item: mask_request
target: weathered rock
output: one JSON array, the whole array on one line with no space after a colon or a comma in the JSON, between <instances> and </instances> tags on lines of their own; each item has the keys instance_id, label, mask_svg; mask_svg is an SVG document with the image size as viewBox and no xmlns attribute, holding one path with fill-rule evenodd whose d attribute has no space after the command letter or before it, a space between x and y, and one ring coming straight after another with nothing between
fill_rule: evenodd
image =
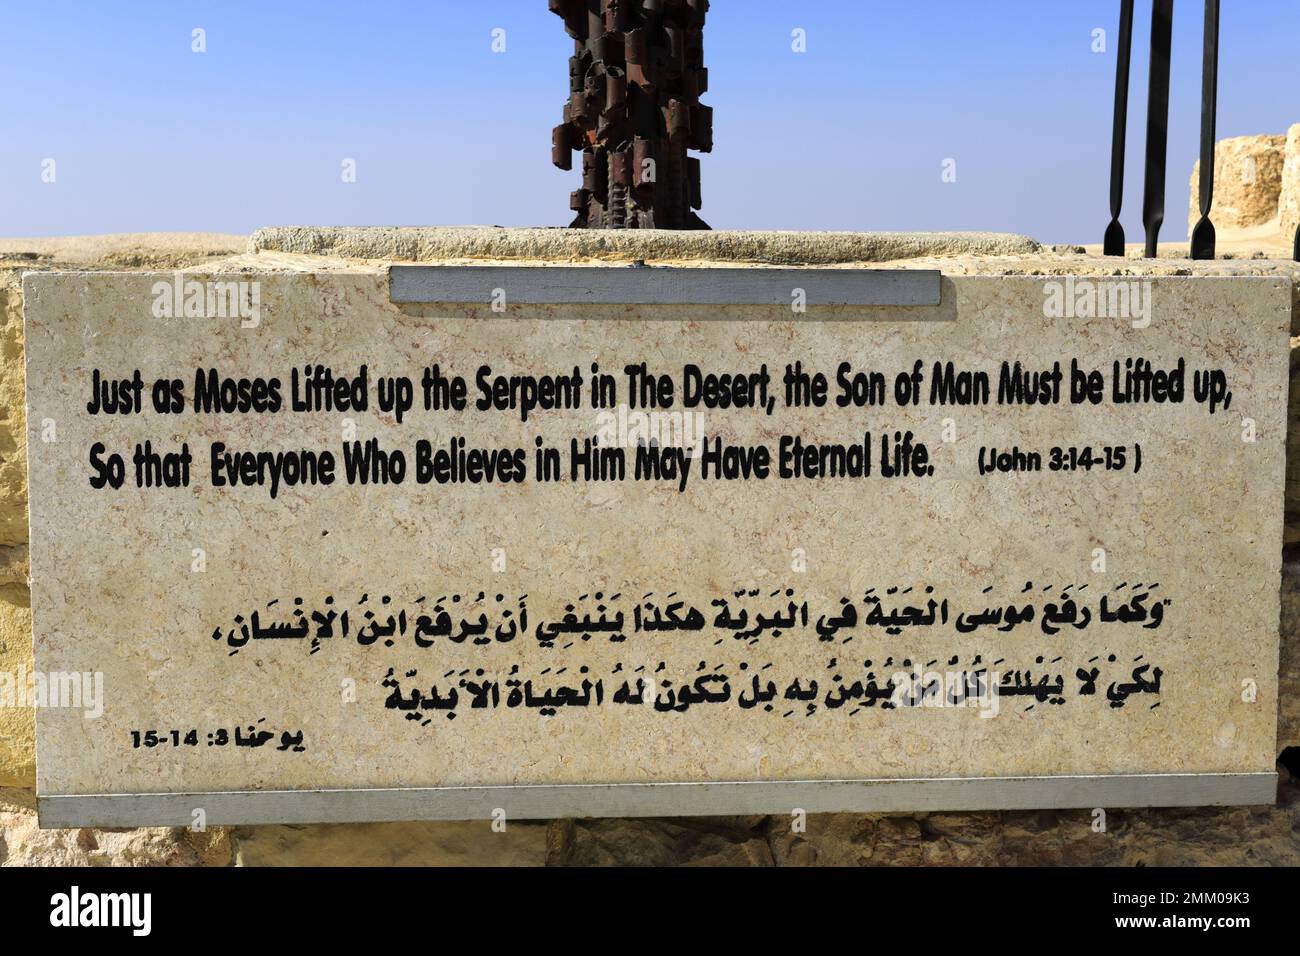
<instances>
[{"instance_id":1,"label":"weathered rock","mask_svg":"<svg viewBox=\"0 0 1300 956\"><path fill-rule=\"evenodd\" d=\"M27 586L29 582L30 564L27 544L18 544L16 545L0 545L0 586L11 585L20 585Z\"/></svg>"},{"instance_id":2,"label":"weathered rock","mask_svg":"<svg viewBox=\"0 0 1300 956\"><path fill-rule=\"evenodd\" d=\"M238 827L234 832L237 863L246 866L287 865L320 866L540 866L546 862L547 825L543 822L508 822L504 831L494 831L489 820L462 822L417 822L374 824Z\"/></svg>"},{"instance_id":3,"label":"weathered rock","mask_svg":"<svg viewBox=\"0 0 1300 956\"><path fill-rule=\"evenodd\" d=\"M0 263L14 264L23 268L58 269L103 269L116 270L184 268L241 252L247 247L247 237L220 233L123 233L99 235L0 239Z\"/></svg>"},{"instance_id":4,"label":"weathered rock","mask_svg":"<svg viewBox=\"0 0 1300 956\"><path fill-rule=\"evenodd\" d=\"M782 264L821 264L894 261L924 256L991 255L1037 252L1042 246L1030 237L1006 233L928 233L658 230L576 230L544 228L458 227L276 227L260 229L250 238L249 250L332 256L360 259L426 262L483 259L556 260L600 259L622 261L670 261L720 259L725 261Z\"/></svg>"},{"instance_id":5,"label":"weathered rock","mask_svg":"<svg viewBox=\"0 0 1300 956\"><path fill-rule=\"evenodd\" d=\"M1279 752L1288 747L1300 747L1300 563L1284 563L1282 575L1281 594L1278 743Z\"/></svg>"},{"instance_id":6,"label":"weathered rock","mask_svg":"<svg viewBox=\"0 0 1300 956\"><path fill-rule=\"evenodd\" d=\"M1288 426L1286 440L1286 450L1284 526L1284 544L1290 548L1300 542L1300 348L1295 348L1294 339L1290 355L1290 365L1288 407Z\"/></svg>"},{"instance_id":7,"label":"weathered rock","mask_svg":"<svg viewBox=\"0 0 1300 956\"><path fill-rule=\"evenodd\" d=\"M0 270L0 546L27 544L26 449L23 351L23 330L20 273L16 270Z\"/></svg>"},{"instance_id":8,"label":"weathered rock","mask_svg":"<svg viewBox=\"0 0 1300 956\"><path fill-rule=\"evenodd\" d=\"M1277 806L1183 809L1109 810L1104 816L1105 831L1096 829L1098 819L1091 810L912 815L906 818L837 814L808 817L806 833L792 832L789 819L772 817L767 832L777 865L1018 865L1221 866L1300 864L1300 786L1283 770Z\"/></svg>"},{"instance_id":9,"label":"weathered rock","mask_svg":"<svg viewBox=\"0 0 1300 956\"><path fill-rule=\"evenodd\" d=\"M0 672L12 675L29 672L33 666L30 603L28 587L25 407L23 356L23 335L20 272L15 269L0 269ZM34 786L34 711L11 702L9 706L0 705L0 786L27 787Z\"/></svg>"},{"instance_id":10,"label":"weathered rock","mask_svg":"<svg viewBox=\"0 0 1300 956\"><path fill-rule=\"evenodd\" d=\"M1283 164L1287 136L1258 135L1237 137L1218 141L1215 150L1214 186L1211 217L1217 229L1238 229L1267 223L1277 215L1279 198L1282 188ZM1189 232L1199 219L1199 159L1193 169L1190 185Z\"/></svg>"},{"instance_id":11,"label":"weathered rock","mask_svg":"<svg viewBox=\"0 0 1300 956\"><path fill-rule=\"evenodd\" d=\"M1300 226L1300 122L1289 127L1284 150L1284 161L1278 206L1278 214L1280 230L1284 239L1290 241Z\"/></svg>"},{"instance_id":12,"label":"weathered rock","mask_svg":"<svg viewBox=\"0 0 1300 956\"><path fill-rule=\"evenodd\" d=\"M554 853L547 862L581 866L604 865L660 866L683 865L728 866L771 866L774 860L763 829L765 818L732 818L631 819L595 819L574 821L571 844L557 857Z\"/></svg>"},{"instance_id":13,"label":"weathered rock","mask_svg":"<svg viewBox=\"0 0 1300 956\"><path fill-rule=\"evenodd\" d=\"M184 838L197 855L201 865L215 867L227 866L234 862L234 846L231 827L214 827L203 831L184 830Z\"/></svg>"},{"instance_id":14,"label":"weathered rock","mask_svg":"<svg viewBox=\"0 0 1300 956\"><path fill-rule=\"evenodd\" d=\"M0 865L11 866L195 866L204 864L204 856L190 843L188 830L172 828L40 830L37 825L33 793L26 790L0 790Z\"/></svg>"},{"instance_id":15,"label":"weathered rock","mask_svg":"<svg viewBox=\"0 0 1300 956\"><path fill-rule=\"evenodd\" d=\"M22 674L30 673L33 667L30 596L27 586L23 584L0 584L0 673L8 675L10 692L14 692ZM16 699L0 701L0 787L35 787L35 737L34 710Z\"/></svg>"}]
</instances>

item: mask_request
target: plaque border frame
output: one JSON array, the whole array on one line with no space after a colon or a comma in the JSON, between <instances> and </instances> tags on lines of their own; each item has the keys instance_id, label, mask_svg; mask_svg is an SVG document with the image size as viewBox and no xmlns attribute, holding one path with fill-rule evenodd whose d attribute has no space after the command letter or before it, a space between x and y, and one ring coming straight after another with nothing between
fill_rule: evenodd
<instances>
[{"instance_id":1,"label":"plaque border frame","mask_svg":"<svg viewBox=\"0 0 1300 956\"><path fill-rule=\"evenodd\" d=\"M506 819L709 816L837 812L880 813L958 811L1272 805L1276 802L1277 772L1246 772L779 781L677 782L645 783L239 791L119 794L44 794L37 797L40 828L90 827L192 826L198 809L203 811L204 825L343 823L492 819L503 812Z\"/></svg>"}]
</instances>

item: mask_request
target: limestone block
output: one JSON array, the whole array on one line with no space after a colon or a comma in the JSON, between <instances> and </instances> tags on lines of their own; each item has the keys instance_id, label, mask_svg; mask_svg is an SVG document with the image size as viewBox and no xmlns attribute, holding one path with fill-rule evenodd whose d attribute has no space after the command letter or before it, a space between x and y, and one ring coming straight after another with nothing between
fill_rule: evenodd
<instances>
[{"instance_id":1,"label":"limestone block","mask_svg":"<svg viewBox=\"0 0 1300 956\"><path fill-rule=\"evenodd\" d=\"M214 828L203 834L171 829L39 831L36 824L31 709L0 708L0 785L26 788L0 791L0 865L200 865L302 863L609 863L848 864L852 865L927 864L1300 864L1300 788L1284 774L1277 808L1110 811L1107 833L1093 833L1088 811L912 815L888 817L842 814L809 817L806 833L795 833L788 817L699 820L607 820L509 824L505 834L492 833L485 822L342 826ZM25 483L21 305L17 270L0 269L0 672L31 666ZM1300 746L1300 565L1283 566L1278 747ZM1114 268L1114 261L1034 257L1023 262L949 259L941 266L950 273L1000 271L1086 272ZM1300 123L1291 129L1281 192L1283 226L1293 232L1300 217ZM1192 269L1275 274L1290 263L1235 261L1192 265ZM1288 447L1287 501L1300 502L1300 448ZM1300 436L1300 391L1293 389L1290 435ZM1182 268L1183 264L1142 264L1141 271Z\"/></svg>"}]
</instances>

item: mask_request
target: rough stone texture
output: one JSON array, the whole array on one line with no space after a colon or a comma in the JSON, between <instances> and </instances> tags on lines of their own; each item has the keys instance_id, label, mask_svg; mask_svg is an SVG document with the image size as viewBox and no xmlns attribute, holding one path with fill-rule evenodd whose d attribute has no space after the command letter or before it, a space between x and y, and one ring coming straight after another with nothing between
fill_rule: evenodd
<instances>
[{"instance_id":1,"label":"rough stone texture","mask_svg":"<svg viewBox=\"0 0 1300 956\"><path fill-rule=\"evenodd\" d=\"M35 787L35 735L34 712L30 707L0 706L0 787ZM0 671L15 674L31 671L33 664L31 633L30 593L27 584L0 584Z\"/></svg>"},{"instance_id":2,"label":"rough stone texture","mask_svg":"<svg viewBox=\"0 0 1300 956\"><path fill-rule=\"evenodd\" d=\"M1085 255L1044 253L1021 255L946 258L928 257L891 264L891 268L941 269L947 275L1076 275L1108 277L1209 276L1278 276L1292 279L1292 337L1300 337L1300 263L1277 255L1266 255L1260 252L1226 252L1214 260L1199 261L1186 258L1187 245L1182 243L1181 248L1172 247L1156 259L1143 259L1140 246L1133 246L1126 257L1107 257L1101 254L1099 245L1087 247Z\"/></svg>"},{"instance_id":3,"label":"rough stone texture","mask_svg":"<svg viewBox=\"0 0 1300 956\"><path fill-rule=\"evenodd\" d=\"M168 829L38 831L34 809L30 711L24 711L27 730L6 738L12 715L0 708L0 783L14 782L27 789L0 791L0 864L155 864L208 865L313 862L549 863L554 864L609 863L900 864L1300 864L1300 787L1282 767L1278 807L1110 811L1106 834L1093 833L1091 813L1082 811L907 815L891 817L840 814L810 817L805 833L793 833L785 817L660 820L553 821L549 826L517 824L496 835L484 823L218 828L200 834ZM1300 264L1234 252L1235 259L1197 264L1176 256L1156 260L1102 258L1095 254L1052 255L1033 248L1021 254L901 261L900 267L938 267L956 274L1255 274L1300 276ZM1300 746L1300 564L1286 564L1283 569L1279 748ZM112 236L104 240L0 240L0 268L103 267L114 247L148 247ZM26 545L0 548L0 653L16 642L30 664L30 624L26 616ZM8 326L8 315L19 303L7 300L0 353L0 434L23 434L12 418L23 411L10 383L21 382L21 327ZM358 264L271 253L224 259L222 268L358 268ZM1300 447L1288 442L1288 522L1300 524ZM198 241L163 266L179 268L210 259L217 245ZM0 496L0 523L18 518L25 544L25 487L21 506ZM1300 128L1291 130L1298 185L1300 181ZM161 257L181 242L164 236L153 246ZM1300 413L1293 360L1292 422ZM0 274L0 288L17 289L16 276ZM603 253L614 261L625 261L627 253L616 249ZM46 242L62 246L62 253L40 252ZM1293 313L1300 318L1300 288ZM0 657L0 670L13 665Z\"/></svg>"},{"instance_id":4,"label":"rough stone texture","mask_svg":"<svg viewBox=\"0 0 1300 956\"><path fill-rule=\"evenodd\" d=\"M1279 226L1282 237L1286 242L1291 243L1297 229L1300 225L1300 122L1291 126L1286 137L1284 160L1278 209Z\"/></svg>"},{"instance_id":5,"label":"rough stone texture","mask_svg":"<svg viewBox=\"0 0 1300 956\"><path fill-rule=\"evenodd\" d=\"M835 814L807 816L804 830L796 832L793 817L570 821L554 824L547 862L551 865L766 865L906 866L925 865L1297 865L1300 861L1300 787L1283 769L1277 807L1144 810L1108 810L1103 833L1094 830L1094 815L1090 810L915 814L902 816Z\"/></svg>"},{"instance_id":6,"label":"rough stone texture","mask_svg":"<svg viewBox=\"0 0 1300 956\"><path fill-rule=\"evenodd\" d=\"M1214 184L1211 217L1216 229L1240 229L1267 223L1277 215L1279 196L1282 188L1283 156L1287 138L1283 136L1257 135L1237 137L1218 141L1215 148ZM1194 165L1190 182L1189 233L1199 219L1199 159Z\"/></svg>"},{"instance_id":7,"label":"rough stone texture","mask_svg":"<svg viewBox=\"0 0 1300 956\"><path fill-rule=\"evenodd\" d=\"M226 866L234 859L228 831L219 827L202 833L172 828L44 830L38 829L32 792L27 790L0 790L0 866L36 865L45 866Z\"/></svg>"},{"instance_id":8,"label":"rough stone texture","mask_svg":"<svg viewBox=\"0 0 1300 956\"><path fill-rule=\"evenodd\" d=\"M458 865L475 866L540 866L546 862L547 824L539 822L508 823L503 831L494 831L488 821L465 822L419 822L376 824L240 827L234 830L237 864L245 866L285 865L398 866Z\"/></svg>"},{"instance_id":9,"label":"rough stone texture","mask_svg":"<svg viewBox=\"0 0 1300 956\"><path fill-rule=\"evenodd\" d=\"M1294 866L1300 863L1300 786L1283 770L1277 807L1106 811L1105 832L1093 831L1093 811L1008 811L958 814L942 813L890 817L837 814L808 817L806 833L792 833L790 819L771 816L764 830L776 865L962 865L973 866L1114 865L1122 866L1259 865Z\"/></svg>"},{"instance_id":10,"label":"rough stone texture","mask_svg":"<svg viewBox=\"0 0 1300 956\"><path fill-rule=\"evenodd\" d=\"M568 821L556 826L562 833L561 840L553 841L547 860L548 865L581 866L631 865L636 866L773 866L777 863L767 834L770 817L750 817L655 819L607 819Z\"/></svg>"},{"instance_id":11,"label":"rough stone texture","mask_svg":"<svg viewBox=\"0 0 1300 956\"><path fill-rule=\"evenodd\" d=\"M1300 747L1300 563L1284 563L1282 576L1281 599L1279 686L1278 751L1290 747Z\"/></svg>"},{"instance_id":12,"label":"rough stone texture","mask_svg":"<svg viewBox=\"0 0 1300 956\"><path fill-rule=\"evenodd\" d=\"M28 269L95 268L118 270L181 268L243 251L249 243L246 236L216 233L120 233L107 235L0 239L0 265Z\"/></svg>"},{"instance_id":13,"label":"rough stone texture","mask_svg":"<svg viewBox=\"0 0 1300 956\"><path fill-rule=\"evenodd\" d=\"M276 227L257 230L249 241L250 252L274 251L358 259L424 262L469 259L518 259L566 261L585 259L664 261L694 260L743 261L777 264L821 264L892 261L925 256L992 255L1037 252L1042 246L1026 236L996 233L898 233L725 231L513 229L494 227L427 228L423 227Z\"/></svg>"},{"instance_id":14,"label":"rough stone texture","mask_svg":"<svg viewBox=\"0 0 1300 956\"><path fill-rule=\"evenodd\" d=\"M0 548L26 544L26 461L23 356L23 332L20 275L16 269L0 270Z\"/></svg>"},{"instance_id":15,"label":"rough stone texture","mask_svg":"<svg viewBox=\"0 0 1300 956\"><path fill-rule=\"evenodd\" d=\"M1284 543L1288 549L1295 549L1300 543L1300 350L1294 326L1296 312L1293 308L1293 324L1288 405L1287 459L1285 484Z\"/></svg>"},{"instance_id":16,"label":"rough stone texture","mask_svg":"<svg viewBox=\"0 0 1300 956\"><path fill-rule=\"evenodd\" d=\"M31 620L28 585L25 408L23 393L23 339L20 274L15 269L0 269L0 671L15 673L32 667ZM0 786L33 786L35 777L34 716L30 707L0 707Z\"/></svg>"}]
</instances>

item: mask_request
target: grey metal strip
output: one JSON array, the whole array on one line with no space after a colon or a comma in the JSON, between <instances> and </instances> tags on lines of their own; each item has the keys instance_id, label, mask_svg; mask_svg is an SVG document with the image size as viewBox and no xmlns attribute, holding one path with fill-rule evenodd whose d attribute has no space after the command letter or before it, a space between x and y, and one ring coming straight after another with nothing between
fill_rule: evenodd
<instances>
[{"instance_id":1,"label":"grey metal strip","mask_svg":"<svg viewBox=\"0 0 1300 956\"><path fill-rule=\"evenodd\" d=\"M190 826L201 808L207 825L339 823L423 820L489 819L500 810L509 820L575 817L788 814L798 808L808 812L890 812L1249 805L1275 803L1277 773L1231 773L797 781L315 790L73 795L40 795L37 802L41 828L85 827Z\"/></svg>"},{"instance_id":2,"label":"grey metal strip","mask_svg":"<svg viewBox=\"0 0 1300 956\"><path fill-rule=\"evenodd\" d=\"M390 298L393 303L487 304L493 302L494 290L503 290L507 304L582 304L791 305L794 289L802 289L808 306L831 305L912 307L938 306L941 298L941 273L937 270L621 267L516 267L412 265L390 267Z\"/></svg>"}]
</instances>

